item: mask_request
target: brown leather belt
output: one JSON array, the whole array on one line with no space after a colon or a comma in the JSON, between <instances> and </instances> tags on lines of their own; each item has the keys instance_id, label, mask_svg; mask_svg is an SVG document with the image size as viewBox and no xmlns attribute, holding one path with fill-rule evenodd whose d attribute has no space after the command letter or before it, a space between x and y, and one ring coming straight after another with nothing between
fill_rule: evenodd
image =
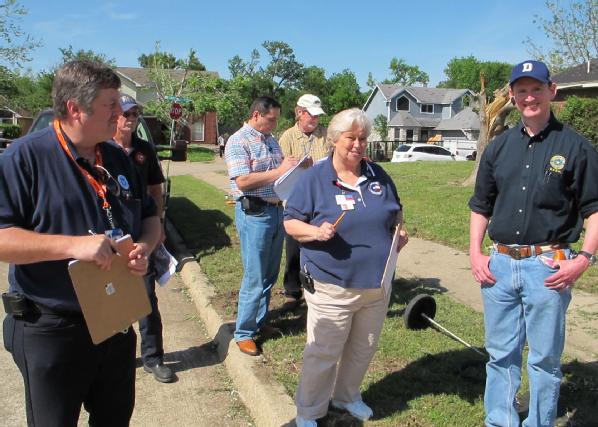
<instances>
[{"instance_id":1,"label":"brown leather belt","mask_svg":"<svg viewBox=\"0 0 598 427\"><path fill-rule=\"evenodd\" d=\"M561 244L529 245L510 246L498 243L494 243L494 247L499 253L508 255L514 259L518 260L530 257L536 255L536 256L546 252L550 252L559 249L567 248L569 244Z\"/></svg>"}]
</instances>

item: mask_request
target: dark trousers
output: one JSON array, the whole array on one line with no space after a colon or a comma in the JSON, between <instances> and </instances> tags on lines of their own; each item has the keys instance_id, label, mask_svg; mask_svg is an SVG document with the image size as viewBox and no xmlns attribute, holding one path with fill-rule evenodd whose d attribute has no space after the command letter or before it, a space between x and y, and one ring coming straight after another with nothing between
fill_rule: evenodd
<instances>
[{"instance_id":1,"label":"dark trousers","mask_svg":"<svg viewBox=\"0 0 598 427\"><path fill-rule=\"evenodd\" d=\"M24 383L27 420L28 426L67 427L76 427L82 404L89 413L89 426L128 426L133 411L135 398L135 361L136 335L131 327L126 334L120 333L97 345L92 344L83 316L66 317L48 313L27 315L20 319L8 314L3 323L3 334L5 349L10 352L23 377Z\"/></svg>"},{"instance_id":2,"label":"dark trousers","mask_svg":"<svg viewBox=\"0 0 598 427\"><path fill-rule=\"evenodd\" d=\"M219 156L222 157L223 157L225 150L225 146L219 146Z\"/></svg>"},{"instance_id":3,"label":"dark trousers","mask_svg":"<svg viewBox=\"0 0 598 427\"><path fill-rule=\"evenodd\" d=\"M285 295L291 297L298 299L302 297L302 288L299 280L300 262L300 247L298 242L287 234L285 237L286 255L286 259L283 282Z\"/></svg>"},{"instance_id":4,"label":"dark trousers","mask_svg":"<svg viewBox=\"0 0 598 427\"><path fill-rule=\"evenodd\" d=\"M141 355L143 363L148 366L154 366L162 362L164 353L162 332L163 328L161 317L158 307L158 300L155 291L155 276L152 274L144 277L145 286L148 294L152 310L149 315L139 320L139 330L141 338Z\"/></svg>"}]
</instances>

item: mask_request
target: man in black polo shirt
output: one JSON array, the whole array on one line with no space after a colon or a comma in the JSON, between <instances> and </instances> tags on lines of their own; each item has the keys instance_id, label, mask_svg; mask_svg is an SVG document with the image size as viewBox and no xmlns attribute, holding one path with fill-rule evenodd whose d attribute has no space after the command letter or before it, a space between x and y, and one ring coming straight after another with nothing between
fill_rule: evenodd
<instances>
[{"instance_id":1,"label":"man in black polo shirt","mask_svg":"<svg viewBox=\"0 0 598 427\"><path fill-rule=\"evenodd\" d=\"M155 149L149 142L141 140L136 133L141 112L138 104L131 96L121 93L120 102L123 113L118 119L116 132L113 139L127 154L141 175L143 190L147 192L155 202L160 218L162 218L163 206L163 193L162 186L165 180ZM145 285L151 303L152 311L149 315L139 320L139 330L141 338L141 355L145 371L153 374L156 380L164 383L173 382L176 378L172 369L163 363L164 350L162 333L163 329L155 288L155 275L151 256L149 272L144 278ZM164 238L164 231L162 226L162 241Z\"/></svg>"},{"instance_id":2,"label":"man in black polo shirt","mask_svg":"<svg viewBox=\"0 0 598 427\"><path fill-rule=\"evenodd\" d=\"M598 155L594 147L584 138L555 119L550 110L550 103L557 91L545 64L530 60L514 66L510 81L510 95L521 114L522 123L493 140L482 155L474 194L469 203L471 210L470 235L470 259L473 277L482 285L485 324L486 348L490 355L484 400L487 426L520 425L515 405L515 397L521 381L522 352L527 338L529 350L527 368L530 385L529 415L523 426L554 426L561 378L560 362L565 336L565 316L574 283L595 260L594 253L598 246ZM481 247L486 228L495 245L490 257L483 255ZM569 248L569 244L578 241L585 218L586 230L582 248L577 257Z\"/></svg>"},{"instance_id":3,"label":"man in black polo shirt","mask_svg":"<svg viewBox=\"0 0 598 427\"><path fill-rule=\"evenodd\" d=\"M119 102L120 80L112 69L94 62L74 61L62 66L56 73L53 90L55 120L52 126L18 139L0 158L0 260L10 263L9 280L11 294L3 299L8 312L3 329L5 346L11 353L24 378L27 419L30 426L76 426L82 403L90 414L89 425L108 426L127 426L134 408L135 354L136 337L132 327L97 345L92 343L67 270L68 262L73 259L94 262L103 269L109 269L114 257L112 241L104 232L131 234L135 243L129 257L129 268L133 274L143 276L147 270L147 257L159 239L159 222L153 202L141 189L139 178L128 157L116 146L106 143L114 134L117 120L122 112Z\"/></svg>"}]
</instances>

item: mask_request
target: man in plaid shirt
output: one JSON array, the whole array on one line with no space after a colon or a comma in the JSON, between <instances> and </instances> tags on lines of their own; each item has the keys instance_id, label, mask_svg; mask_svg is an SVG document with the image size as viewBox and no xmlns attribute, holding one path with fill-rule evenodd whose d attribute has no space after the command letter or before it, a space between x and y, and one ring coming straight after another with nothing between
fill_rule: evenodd
<instances>
[{"instance_id":1,"label":"man in plaid shirt","mask_svg":"<svg viewBox=\"0 0 598 427\"><path fill-rule=\"evenodd\" d=\"M234 335L237 344L242 352L254 356L261 354L253 338L259 331L264 334L273 333L272 328L265 325L271 291L278 275L284 237L282 204L273 189L275 180L297 164L297 159L291 156L284 158L280 146L271 134L276 126L281 107L277 101L269 97L259 97L254 100L250 109L249 118L242 128L230 137L225 147L225 157L233 195L236 200L235 221L241 244L241 253L244 271L239 296L236 329Z\"/></svg>"}]
</instances>

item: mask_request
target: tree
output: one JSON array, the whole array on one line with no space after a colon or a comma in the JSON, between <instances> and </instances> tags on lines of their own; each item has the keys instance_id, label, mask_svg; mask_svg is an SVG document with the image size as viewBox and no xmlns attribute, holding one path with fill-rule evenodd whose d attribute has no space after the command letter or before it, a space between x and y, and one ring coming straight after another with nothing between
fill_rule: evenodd
<instances>
[{"instance_id":1,"label":"tree","mask_svg":"<svg viewBox=\"0 0 598 427\"><path fill-rule=\"evenodd\" d=\"M5 0L0 3L0 39L3 40L0 50L0 61L13 65L20 66L22 62L31 61L30 55L31 51L41 46L41 42L22 31L19 22L22 17L27 14L27 10L18 4L16 0Z\"/></svg>"},{"instance_id":2,"label":"tree","mask_svg":"<svg viewBox=\"0 0 598 427\"><path fill-rule=\"evenodd\" d=\"M62 55L62 63L66 63L75 60L83 60L99 62L109 66L113 68L116 67L116 60L113 58L108 58L105 54L96 52L92 50L88 50L80 49L75 52L70 44L67 48L58 48Z\"/></svg>"},{"instance_id":3,"label":"tree","mask_svg":"<svg viewBox=\"0 0 598 427\"><path fill-rule=\"evenodd\" d=\"M418 83L424 86L428 85L429 79L428 74L420 70L418 66L414 66L407 64L403 58L399 59L393 57L390 63L389 67L392 77L383 81L384 84L398 84L402 86L412 86ZM368 77L368 83L370 80Z\"/></svg>"},{"instance_id":4,"label":"tree","mask_svg":"<svg viewBox=\"0 0 598 427\"><path fill-rule=\"evenodd\" d=\"M444 71L448 79L438 84L438 87L449 88L467 88L477 92L481 91L480 76L483 73L485 77L486 87L486 96L491 97L495 90L502 88L509 79L512 65L503 62L489 61L483 62L470 55L471 56L458 58L454 57L448 63Z\"/></svg>"},{"instance_id":5,"label":"tree","mask_svg":"<svg viewBox=\"0 0 598 427\"><path fill-rule=\"evenodd\" d=\"M383 141L387 139L388 135L388 122L386 116L385 116L381 114L374 118L373 125L374 130L378 134L378 138Z\"/></svg>"},{"instance_id":6,"label":"tree","mask_svg":"<svg viewBox=\"0 0 598 427\"><path fill-rule=\"evenodd\" d=\"M360 88L354 73L350 69L346 69L341 72L333 74L328 81L328 96L323 99L324 105L328 114L326 118L330 118L335 114L345 109L354 107L361 108L365 102L367 95L360 92Z\"/></svg>"},{"instance_id":7,"label":"tree","mask_svg":"<svg viewBox=\"0 0 598 427\"><path fill-rule=\"evenodd\" d=\"M553 73L560 71L564 68L576 65L598 57L598 0L571 0L568 9L560 7L558 1L550 0L545 0L546 7L550 14L548 18L535 15L533 21L547 35L553 46L550 50L537 44L528 36L524 43L528 46L528 52L534 57L547 63Z\"/></svg>"},{"instance_id":8,"label":"tree","mask_svg":"<svg viewBox=\"0 0 598 427\"><path fill-rule=\"evenodd\" d=\"M205 71L206 67L201 63L197 57L197 53L195 49L190 49L189 53L186 59L178 59L171 53L160 51L159 46L160 46L159 42L156 42L156 51L150 54L143 54L138 57L138 62L142 68L183 69L201 71Z\"/></svg>"}]
</instances>

